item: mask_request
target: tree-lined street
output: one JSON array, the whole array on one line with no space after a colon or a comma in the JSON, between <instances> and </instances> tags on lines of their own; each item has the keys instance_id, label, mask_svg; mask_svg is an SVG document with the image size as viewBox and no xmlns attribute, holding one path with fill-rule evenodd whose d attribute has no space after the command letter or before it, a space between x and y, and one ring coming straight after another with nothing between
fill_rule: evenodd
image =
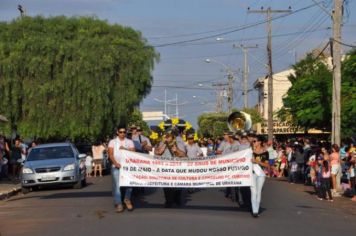
<instances>
[{"instance_id":1,"label":"tree-lined street","mask_svg":"<svg viewBox=\"0 0 356 236\"><path fill-rule=\"evenodd\" d=\"M347 236L355 234L356 206L356 65L355 18L356 0L290 0L282 1L260 0L178 0L125 1L101 0L23 0L19 3L9 0L0 0L0 236L142 235L149 236L229 235ZM236 197L235 190L241 187L240 196ZM245 200L244 204L235 201L234 197Z\"/></svg>"}]
</instances>

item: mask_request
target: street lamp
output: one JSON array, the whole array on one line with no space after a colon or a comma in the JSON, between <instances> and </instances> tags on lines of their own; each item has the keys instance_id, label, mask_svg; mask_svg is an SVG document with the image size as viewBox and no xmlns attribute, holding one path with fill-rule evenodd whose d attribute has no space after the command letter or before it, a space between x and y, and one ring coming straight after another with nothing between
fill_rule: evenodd
<instances>
[{"instance_id":1,"label":"street lamp","mask_svg":"<svg viewBox=\"0 0 356 236\"><path fill-rule=\"evenodd\" d=\"M232 69L228 66L221 62L213 59L208 58L204 60L206 61L204 62L209 63L213 63L211 62L221 65L226 70L228 77L228 112L230 112L232 111L233 101L233 87L234 75Z\"/></svg>"}]
</instances>

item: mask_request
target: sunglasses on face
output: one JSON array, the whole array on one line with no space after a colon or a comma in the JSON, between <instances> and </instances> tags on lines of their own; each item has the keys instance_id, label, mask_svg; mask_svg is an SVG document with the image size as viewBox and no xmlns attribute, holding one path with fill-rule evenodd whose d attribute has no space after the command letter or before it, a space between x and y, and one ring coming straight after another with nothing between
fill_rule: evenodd
<instances>
[{"instance_id":1,"label":"sunglasses on face","mask_svg":"<svg viewBox=\"0 0 356 236\"><path fill-rule=\"evenodd\" d=\"M118 133L122 134L126 133L126 131L118 131Z\"/></svg>"}]
</instances>

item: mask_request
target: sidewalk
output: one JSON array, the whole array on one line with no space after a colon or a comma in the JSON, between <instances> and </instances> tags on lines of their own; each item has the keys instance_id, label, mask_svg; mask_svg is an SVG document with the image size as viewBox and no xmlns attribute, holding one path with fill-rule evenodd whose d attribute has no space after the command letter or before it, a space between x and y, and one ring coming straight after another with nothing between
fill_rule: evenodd
<instances>
[{"instance_id":1,"label":"sidewalk","mask_svg":"<svg viewBox=\"0 0 356 236\"><path fill-rule=\"evenodd\" d=\"M301 183L295 184L290 184L286 178L277 179L275 178L269 178L273 181L276 181L285 184L286 189L292 191L294 190L305 193L305 197L310 197L314 198L317 203L320 200L317 200L315 193L314 187L309 185L305 185ZM331 206L336 207L341 210L348 212L353 215L356 215L356 202L350 200L352 199L341 195L340 197L334 197L334 202L330 203L329 202L327 203ZM321 201L326 203L328 201Z\"/></svg>"},{"instance_id":2,"label":"sidewalk","mask_svg":"<svg viewBox=\"0 0 356 236\"><path fill-rule=\"evenodd\" d=\"M21 184L18 182L20 181L15 182L8 180L0 180L0 201L8 198L16 194L21 191Z\"/></svg>"}]
</instances>

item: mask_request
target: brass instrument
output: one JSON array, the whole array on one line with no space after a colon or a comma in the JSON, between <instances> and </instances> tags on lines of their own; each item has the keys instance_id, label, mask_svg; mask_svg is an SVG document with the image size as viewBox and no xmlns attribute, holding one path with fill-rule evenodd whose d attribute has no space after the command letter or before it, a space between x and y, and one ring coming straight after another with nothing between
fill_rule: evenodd
<instances>
[{"instance_id":1,"label":"brass instrument","mask_svg":"<svg viewBox=\"0 0 356 236\"><path fill-rule=\"evenodd\" d=\"M252 127L252 122L251 117L250 115L246 113L241 111L237 111L230 114L227 120L229 130L232 132L236 133L242 131L247 131L251 129Z\"/></svg>"}]
</instances>

